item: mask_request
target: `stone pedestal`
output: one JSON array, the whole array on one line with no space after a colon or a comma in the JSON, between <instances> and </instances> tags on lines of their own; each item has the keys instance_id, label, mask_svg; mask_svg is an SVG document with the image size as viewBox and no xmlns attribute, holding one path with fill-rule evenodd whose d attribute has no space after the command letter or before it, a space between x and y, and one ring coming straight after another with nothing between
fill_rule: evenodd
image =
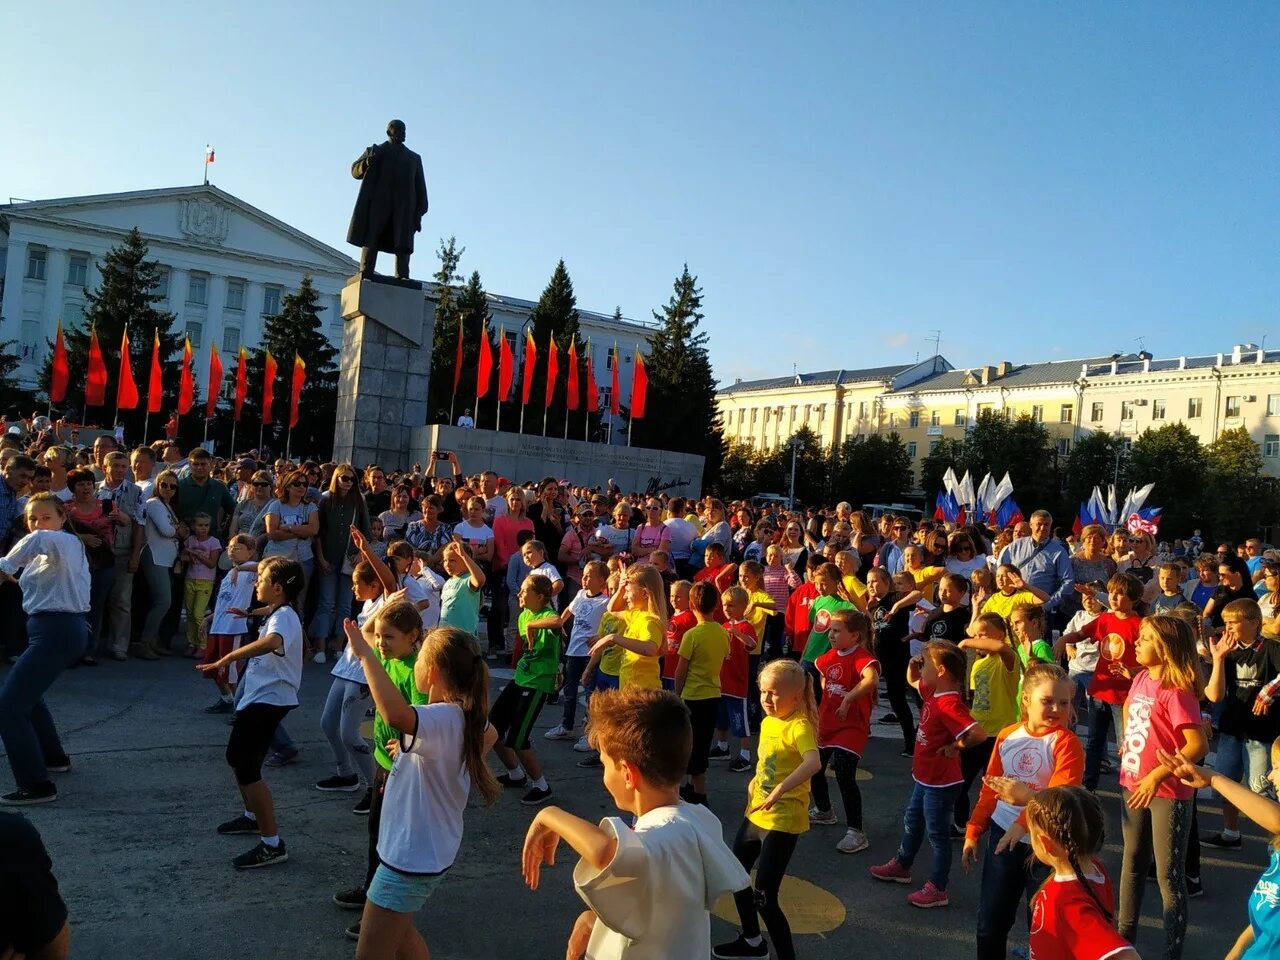
<instances>
[{"instance_id":1,"label":"stone pedestal","mask_svg":"<svg viewBox=\"0 0 1280 960\"><path fill-rule=\"evenodd\" d=\"M340 294L344 329L335 427L334 462L348 462L359 468L376 462L388 469L409 467L412 432L427 422L427 394L431 364L434 317L419 285L353 277Z\"/></svg>"}]
</instances>

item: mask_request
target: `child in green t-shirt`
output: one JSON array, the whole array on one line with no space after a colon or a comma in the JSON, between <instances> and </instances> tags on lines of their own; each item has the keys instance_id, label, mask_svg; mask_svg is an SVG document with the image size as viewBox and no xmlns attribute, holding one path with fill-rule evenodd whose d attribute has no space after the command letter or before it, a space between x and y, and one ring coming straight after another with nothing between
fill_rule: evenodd
<instances>
[{"instance_id":1,"label":"child in green t-shirt","mask_svg":"<svg viewBox=\"0 0 1280 960\"><path fill-rule=\"evenodd\" d=\"M1046 620L1044 607L1038 603L1021 603L1013 607L1008 620L1015 640L1015 650L1024 673L1029 666L1036 662L1057 663L1051 644L1044 639ZM1019 698L1021 695L1021 681L1019 687Z\"/></svg>"},{"instance_id":2,"label":"child in green t-shirt","mask_svg":"<svg viewBox=\"0 0 1280 960\"><path fill-rule=\"evenodd\" d=\"M517 664L514 676L493 704L488 718L500 738L493 748L507 771L496 779L507 788L531 787L520 801L526 805L538 805L550 799L552 794L530 740L532 728L546 700L557 688L560 657L560 633L557 627L531 627L532 621L556 616L552 601L552 582L545 575L533 573L526 577L518 594L520 609L518 628L525 650Z\"/></svg>"},{"instance_id":3,"label":"child in green t-shirt","mask_svg":"<svg viewBox=\"0 0 1280 960\"><path fill-rule=\"evenodd\" d=\"M810 604L809 612L810 632L801 659L806 668L811 668L817 658L830 649L827 633L829 628L831 612L838 609L856 609L856 605L846 593L839 570L834 564L825 563L814 572L812 579L818 594ZM819 689L815 676L815 689Z\"/></svg>"},{"instance_id":4,"label":"child in green t-shirt","mask_svg":"<svg viewBox=\"0 0 1280 960\"><path fill-rule=\"evenodd\" d=\"M682 637L678 653L679 661L675 671L675 689L689 709L693 734L692 748L686 771L691 780L681 790L681 798L692 803L706 803L706 774L721 695L721 670L729 653L730 641L728 631L713 618L721 597L710 582L702 581L692 585L690 592L690 608L697 622Z\"/></svg>"}]
</instances>

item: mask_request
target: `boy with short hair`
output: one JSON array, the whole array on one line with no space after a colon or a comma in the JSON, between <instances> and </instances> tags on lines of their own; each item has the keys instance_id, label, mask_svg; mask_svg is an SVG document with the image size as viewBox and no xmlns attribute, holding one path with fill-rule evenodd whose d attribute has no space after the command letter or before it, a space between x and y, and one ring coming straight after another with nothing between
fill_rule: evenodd
<instances>
[{"instance_id":1,"label":"boy with short hair","mask_svg":"<svg viewBox=\"0 0 1280 960\"><path fill-rule=\"evenodd\" d=\"M1158 569L1158 582L1159 592L1151 604L1151 614L1169 613L1179 605L1186 602L1183 592L1183 579L1181 565L1173 562L1168 562L1160 565Z\"/></svg>"},{"instance_id":2,"label":"boy with short hair","mask_svg":"<svg viewBox=\"0 0 1280 960\"><path fill-rule=\"evenodd\" d=\"M758 646L759 638L752 623L745 619L751 596L744 587L734 586L723 592L719 604L725 613L729 644L720 669L721 696L716 720L715 743L709 754L711 760L730 760L730 771L736 773L750 772L753 768L749 746L751 734L748 711L750 660ZM739 750L735 757L729 749L729 734L738 739Z\"/></svg>"},{"instance_id":3,"label":"boy with short hair","mask_svg":"<svg viewBox=\"0 0 1280 960\"><path fill-rule=\"evenodd\" d=\"M789 655L797 659L806 646L811 628L810 606L818 594L814 578L816 572L825 562L820 554L815 551L808 554L804 582L793 591L787 603L784 621L784 630L788 645Z\"/></svg>"},{"instance_id":4,"label":"boy with short hair","mask_svg":"<svg viewBox=\"0 0 1280 960\"><path fill-rule=\"evenodd\" d=\"M598 693L587 732L603 761L605 786L619 809L635 817L634 828L618 817L606 818L597 826L554 806L543 808L533 820L522 850L523 876L532 890L538 887L542 863L551 864L561 837L582 857L574 870L575 889L590 909L578 916L569 939L567 955L609 960L632 957L707 957L711 952L709 911L721 894L747 888L751 879L723 841L720 821L705 806L680 803L679 786L690 759L692 732L687 708L674 694L658 690L632 688Z\"/></svg>"},{"instance_id":5,"label":"boy with short hair","mask_svg":"<svg viewBox=\"0 0 1280 960\"><path fill-rule=\"evenodd\" d=\"M724 546L717 542L707 544L704 554L704 567L695 574L694 582L710 582L715 588L718 596L734 583L737 570L736 564L726 562ZM726 620L723 611L718 603L714 619L722 624Z\"/></svg>"},{"instance_id":6,"label":"boy with short hair","mask_svg":"<svg viewBox=\"0 0 1280 960\"><path fill-rule=\"evenodd\" d=\"M693 734L693 745L687 770L691 782L681 789L681 796L686 802L707 804L706 775L711 745L722 700L722 671L731 656L731 642L729 630L714 621L713 616L718 600L715 590L708 582L695 583L689 592L689 610L697 623L685 631L680 643L675 671L675 691L689 709Z\"/></svg>"},{"instance_id":7,"label":"boy with short hair","mask_svg":"<svg viewBox=\"0 0 1280 960\"><path fill-rule=\"evenodd\" d=\"M1212 645L1213 667L1205 692L1210 702L1224 704L1218 724L1219 734L1215 765L1217 772L1261 794L1267 791L1270 763L1270 746L1280 734L1280 710L1273 709L1270 698L1260 695L1264 687L1280 676L1280 641L1262 636L1262 617L1258 604L1246 597L1229 602L1223 609L1224 635ZM1240 849L1239 810L1222 797L1224 828L1218 833L1200 837L1203 844L1217 848Z\"/></svg>"}]
</instances>

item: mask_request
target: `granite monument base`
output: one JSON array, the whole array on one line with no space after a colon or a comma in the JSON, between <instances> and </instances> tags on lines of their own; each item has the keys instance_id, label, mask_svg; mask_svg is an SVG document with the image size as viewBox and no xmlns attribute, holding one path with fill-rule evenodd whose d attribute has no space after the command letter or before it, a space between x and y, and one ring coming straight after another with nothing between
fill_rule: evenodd
<instances>
[{"instance_id":1,"label":"granite monument base","mask_svg":"<svg viewBox=\"0 0 1280 960\"><path fill-rule=\"evenodd\" d=\"M644 448L620 446L434 424L413 430L410 460L426 464L432 452L454 451L464 473L473 474L489 468L517 483L550 476L583 485L604 487L611 479L625 492L667 492L673 496L696 497L701 495L704 460L701 456Z\"/></svg>"},{"instance_id":2,"label":"granite monument base","mask_svg":"<svg viewBox=\"0 0 1280 960\"><path fill-rule=\"evenodd\" d=\"M344 334L341 354L333 459L359 467L376 462L389 469L408 467L411 462L411 438L415 429L421 429L427 418L427 398L433 338L434 318L419 284L353 277L341 293Z\"/></svg>"}]
</instances>

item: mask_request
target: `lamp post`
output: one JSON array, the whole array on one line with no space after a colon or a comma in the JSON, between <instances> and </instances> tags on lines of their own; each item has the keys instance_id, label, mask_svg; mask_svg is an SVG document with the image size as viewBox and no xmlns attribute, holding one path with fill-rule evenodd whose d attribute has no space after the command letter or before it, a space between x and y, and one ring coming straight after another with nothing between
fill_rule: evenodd
<instances>
[{"instance_id":1,"label":"lamp post","mask_svg":"<svg viewBox=\"0 0 1280 960\"><path fill-rule=\"evenodd\" d=\"M803 440L798 437L793 437L788 441L787 445L791 450L791 468L790 483L788 505L788 510L794 510L795 502L795 487L797 456L798 451L804 446Z\"/></svg>"}]
</instances>

